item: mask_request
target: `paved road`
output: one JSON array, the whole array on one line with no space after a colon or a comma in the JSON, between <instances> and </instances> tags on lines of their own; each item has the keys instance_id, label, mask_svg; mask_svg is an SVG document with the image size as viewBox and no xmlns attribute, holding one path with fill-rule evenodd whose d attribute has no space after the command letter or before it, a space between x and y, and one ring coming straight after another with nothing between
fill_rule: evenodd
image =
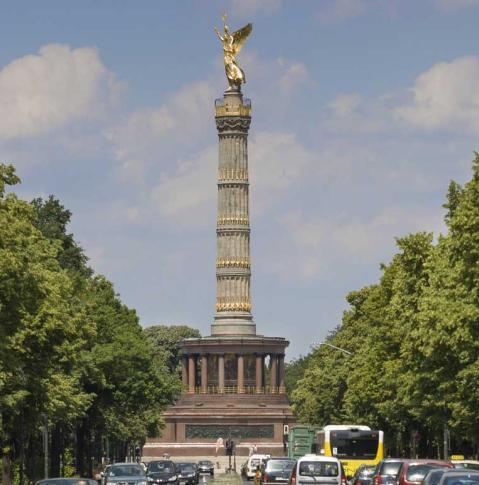
<instances>
[{"instance_id":1,"label":"paved road","mask_svg":"<svg viewBox=\"0 0 479 485\"><path fill-rule=\"evenodd\" d=\"M251 485L255 482L245 480L240 477L236 475L231 475L217 474L216 479L208 476L201 476L200 481L201 485L205 484L212 485L237 485L249 483Z\"/></svg>"}]
</instances>

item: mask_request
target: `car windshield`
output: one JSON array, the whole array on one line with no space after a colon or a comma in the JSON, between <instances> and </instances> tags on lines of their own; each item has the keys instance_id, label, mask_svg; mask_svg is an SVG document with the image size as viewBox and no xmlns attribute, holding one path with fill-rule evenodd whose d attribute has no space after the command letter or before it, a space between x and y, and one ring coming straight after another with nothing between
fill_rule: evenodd
<instances>
[{"instance_id":1,"label":"car windshield","mask_svg":"<svg viewBox=\"0 0 479 485\"><path fill-rule=\"evenodd\" d=\"M369 431L365 431L357 433L353 433L348 431L331 432L331 444L333 455L341 459L348 458L357 458L373 459L375 458L378 450L379 436L377 432Z\"/></svg>"},{"instance_id":2,"label":"car windshield","mask_svg":"<svg viewBox=\"0 0 479 485\"><path fill-rule=\"evenodd\" d=\"M428 472L424 479L424 484L431 485L439 484L438 483L445 472L445 471L449 469L445 468L443 469L432 470Z\"/></svg>"},{"instance_id":3,"label":"car windshield","mask_svg":"<svg viewBox=\"0 0 479 485\"><path fill-rule=\"evenodd\" d=\"M397 476L402 462L386 462L381 465L380 475L384 476L386 475L393 476Z\"/></svg>"},{"instance_id":4,"label":"car windshield","mask_svg":"<svg viewBox=\"0 0 479 485\"><path fill-rule=\"evenodd\" d=\"M406 476L406 480L414 482L421 482L429 471L435 468L440 468L440 465L428 464L422 464L418 465L412 465L408 468Z\"/></svg>"},{"instance_id":5,"label":"car windshield","mask_svg":"<svg viewBox=\"0 0 479 485\"><path fill-rule=\"evenodd\" d=\"M144 475L144 470L142 466L136 465L114 465L109 467L107 473L107 477L130 476L135 476Z\"/></svg>"},{"instance_id":6,"label":"car windshield","mask_svg":"<svg viewBox=\"0 0 479 485\"><path fill-rule=\"evenodd\" d=\"M288 460L284 459L286 460L269 460L266 465L266 471L277 471L290 470L293 468L294 464L294 460Z\"/></svg>"},{"instance_id":7,"label":"car windshield","mask_svg":"<svg viewBox=\"0 0 479 485\"><path fill-rule=\"evenodd\" d=\"M200 461L199 464L202 465L210 466L214 464L210 461Z\"/></svg>"},{"instance_id":8,"label":"car windshield","mask_svg":"<svg viewBox=\"0 0 479 485\"><path fill-rule=\"evenodd\" d=\"M299 473L300 475L324 477L332 477L338 475L338 466L336 462L312 461L300 461Z\"/></svg>"},{"instance_id":9,"label":"car windshield","mask_svg":"<svg viewBox=\"0 0 479 485\"><path fill-rule=\"evenodd\" d=\"M455 468L463 469L478 470L479 470L479 463L454 463Z\"/></svg>"},{"instance_id":10,"label":"car windshield","mask_svg":"<svg viewBox=\"0 0 479 485\"><path fill-rule=\"evenodd\" d=\"M361 467L358 471L358 478L367 478L371 477L375 470L375 466L363 466L365 467Z\"/></svg>"},{"instance_id":11,"label":"car windshield","mask_svg":"<svg viewBox=\"0 0 479 485\"><path fill-rule=\"evenodd\" d=\"M148 465L148 472L159 473L173 473L174 471L174 466L173 462L165 461L163 462L150 462Z\"/></svg>"},{"instance_id":12,"label":"car windshield","mask_svg":"<svg viewBox=\"0 0 479 485\"><path fill-rule=\"evenodd\" d=\"M448 477L443 481L444 485L477 485L479 482L479 474L466 474L462 475L456 475Z\"/></svg>"},{"instance_id":13,"label":"car windshield","mask_svg":"<svg viewBox=\"0 0 479 485\"><path fill-rule=\"evenodd\" d=\"M184 464L179 464L179 469L180 467L181 472L186 473L194 473L196 469L195 465L194 464L186 463Z\"/></svg>"}]
</instances>

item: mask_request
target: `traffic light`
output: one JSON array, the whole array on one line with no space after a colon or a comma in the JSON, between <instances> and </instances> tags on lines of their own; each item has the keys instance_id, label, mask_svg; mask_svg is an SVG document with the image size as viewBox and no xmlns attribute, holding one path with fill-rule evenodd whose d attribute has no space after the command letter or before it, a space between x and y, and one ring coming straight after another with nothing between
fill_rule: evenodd
<instances>
[{"instance_id":1,"label":"traffic light","mask_svg":"<svg viewBox=\"0 0 479 485\"><path fill-rule=\"evenodd\" d=\"M234 450L235 444L233 440L229 439L227 439L225 445L226 450L226 454L227 456L231 456L234 454Z\"/></svg>"}]
</instances>

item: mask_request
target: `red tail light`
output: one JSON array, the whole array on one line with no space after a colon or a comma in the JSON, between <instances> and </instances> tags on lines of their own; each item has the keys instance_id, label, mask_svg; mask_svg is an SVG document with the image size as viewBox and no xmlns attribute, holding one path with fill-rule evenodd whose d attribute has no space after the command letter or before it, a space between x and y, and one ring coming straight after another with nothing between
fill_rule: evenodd
<instances>
[{"instance_id":1,"label":"red tail light","mask_svg":"<svg viewBox=\"0 0 479 485\"><path fill-rule=\"evenodd\" d=\"M381 479L380 475L375 475L373 479L373 481L374 485L381 485Z\"/></svg>"},{"instance_id":2,"label":"red tail light","mask_svg":"<svg viewBox=\"0 0 479 485\"><path fill-rule=\"evenodd\" d=\"M262 480L264 481L262 482L268 482L268 475L266 474L264 475Z\"/></svg>"},{"instance_id":3,"label":"red tail light","mask_svg":"<svg viewBox=\"0 0 479 485\"><path fill-rule=\"evenodd\" d=\"M292 473L289 485L296 485L297 481L296 480L296 467L294 467Z\"/></svg>"}]
</instances>

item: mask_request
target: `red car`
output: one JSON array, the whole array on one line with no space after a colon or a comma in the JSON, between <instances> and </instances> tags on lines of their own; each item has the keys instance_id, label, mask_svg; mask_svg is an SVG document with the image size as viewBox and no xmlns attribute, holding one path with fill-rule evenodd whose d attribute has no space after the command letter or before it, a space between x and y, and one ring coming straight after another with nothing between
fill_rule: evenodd
<instances>
[{"instance_id":1,"label":"red car","mask_svg":"<svg viewBox=\"0 0 479 485\"><path fill-rule=\"evenodd\" d=\"M451 461L427 459L420 459L418 460L412 460L402 463L398 473L397 485L420 485L422 482L425 476L431 469L438 468L453 468Z\"/></svg>"}]
</instances>

